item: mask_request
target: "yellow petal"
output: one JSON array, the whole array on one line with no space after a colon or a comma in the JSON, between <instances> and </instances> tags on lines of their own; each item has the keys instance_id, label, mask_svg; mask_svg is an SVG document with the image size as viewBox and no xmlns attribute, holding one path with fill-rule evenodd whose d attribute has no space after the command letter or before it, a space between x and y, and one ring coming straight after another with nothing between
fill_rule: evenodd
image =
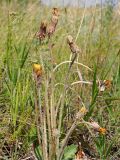
<instances>
[{"instance_id":1,"label":"yellow petal","mask_svg":"<svg viewBox=\"0 0 120 160\"><path fill-rule=\"evenodd\" d=\"M35 72L37 76L41 76L43 71L42 70L42 66L39 64L33 64L33 68L34 74Z\"/></svg>"},{"instance_id":2,"label":"yellow petal","mask_svg":"<svg viewBox=\"0 0 120 160\"><path fill-rule=\"evenodd\" d=\"M80 110L81 113L86 114L88 112L86 108L87 107L82 107Z\"/></svg>"},{"instance_id":3,"label":"yellow petal","mask_svg":"<svg viewBox=\"0 0 120 160\"><path fill-rule=\"evenodd\" d=\"M101 127L99 129L99 133L104 135L106 133L106 129Z\"/></svg>"}]
</instances>

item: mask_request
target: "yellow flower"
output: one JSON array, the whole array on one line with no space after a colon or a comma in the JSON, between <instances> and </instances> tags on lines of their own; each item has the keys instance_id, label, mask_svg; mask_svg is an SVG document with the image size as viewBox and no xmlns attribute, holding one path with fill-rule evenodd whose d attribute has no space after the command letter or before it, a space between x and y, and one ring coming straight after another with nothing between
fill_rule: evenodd
<instances>
[{"instance_id":1,"label":"yellow flower","mask_svg":"<svg viewBox=\"0 0 120 160\"><path fill-rule=\"evenodd\" d=\"M101 127L99 129L99 133L103 135L107 134L106 133L106 129Z\"/></svg>"},{"instance_id":2,"label":"yellow flower","mask_svg":"<svg viewBox=\"0 0 120 160\"><path fill-rule=\"evenodd\" d=\"M81 113L86 114L88 112L85 106L81 108L80 111Z\"/></svg>"},{"instance_id":3,"label":"yellow flower","mask_svg":"<svg viewBox=\"0 0 120 160\"><path fill-rule=\"evenodd\" d=\"M42 76L43 70L42 71L42 66L39 64L33 64L33 69L34 73L38 76L36 77Z\"/></svg>"}]
</instances>

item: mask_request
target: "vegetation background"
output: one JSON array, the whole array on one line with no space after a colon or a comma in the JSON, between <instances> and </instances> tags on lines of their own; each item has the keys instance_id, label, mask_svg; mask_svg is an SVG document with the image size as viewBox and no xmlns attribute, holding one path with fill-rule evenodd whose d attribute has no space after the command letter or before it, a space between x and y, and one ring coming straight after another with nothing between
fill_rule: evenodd
<instances>
[{"instance_id":1,"label":"vegetation background","mask_svg":"<svg viewBox=\"0 0 120 160\"><path fill-rule=\"evenodd\" d=\"M78 143L79 141L84 152L89 159L102 160L119 160L120 158L120 102L120 19L120 13L119 6L114 6L111 0L102 6L98 5L92 6L88 8L84 7L59 7L60 13L58 24L56 30L51 39L52 49L49 48L49 42L45 39L41 44L36 37L36 33L39 29L40 24L43 20L50 21L52 7L43 5L40 1L34 0L0 0L0 22L1 26L0 31L0 99L0 159L6 160L9 159L22 160L26 157L30 157L34 159L36 154L37 159L42 159L46 160L43 155L44 150L42 150L38 142L39 132L38 134L39 127L41 128L39 121L39 110L36 110L35 101L39 101L43 109L47 101L50 106L58 107L58 114L60 114L57 118L60 119L61 124L59 142L63 140L67 132L69 132L71 126L74 122L76 115L83 106L87 107L88 113L84 118L87 122L91 118L107 130L106 135L100 135L93 130L88 126L81 124L77 126L70 136L67 145L64 149L62 159L66 160L75 159L75 154L77 151ZM65 79L68 69L68 63L65 61L69 61L71 52L65 38L69 35L72 35L81 51L77 61L83 65L77 65L73 64L68 77L68 88L67 92L64 91ZM41 64L44 71L44 75L41 80L42 86L39 91L40 95L36 97L36 90L32 66L34 63ZM96 80L109 80L111 84L110 88L105 88L105 91L101 93ZM63 106L61 100L61 92L64 96ZM79 72L82 78L82 83L74 83L80 81ZM59 67L57 65L63 62L66 62ZM64 108L62 114L61 113L61 105ZM93 85L85 84L88 82L93 83ZM53 71L56 66L58 67L54 73ZM49 84L50 77L52 82ZM48 123L45 127L49 127ZM54 156L51 160L55 160ZM41 137L44 139L47 137Z\"/></svg>"}]
</instances>

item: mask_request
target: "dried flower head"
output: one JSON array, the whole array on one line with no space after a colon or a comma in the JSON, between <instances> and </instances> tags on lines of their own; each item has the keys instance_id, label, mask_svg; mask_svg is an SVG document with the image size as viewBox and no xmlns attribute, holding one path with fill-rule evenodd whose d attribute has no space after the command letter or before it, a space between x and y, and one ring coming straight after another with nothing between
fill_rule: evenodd
<instances>
[{"instance_id":1,"label":"dried flower head","mask_svg":"<svg viewBox=\"0 0 120 160\"><path fill-rule=\"evenodd\" d=\"M57 13L59 13L57 8L53 8L52 13L51 21L49 25L48 26L47 30L48 38L50 38L53 34L55 32L58 21L58 18L59 14Z\"/></svg>"},{"instance_id":2,"label":"dried flower head","mask_svg":"<svg viewBox=\"0 0 120 160\"><path fill-rule=\"evenodd\" d=\"M70 35L68 35L67 40L68 45L69 44L73 43L73 37Z\"/></svg>"},{"instance_id":3,"label":"dried flower head","mask_svg":"<svg viewBox=\"0 0 120 160\"><path fill-rule=\"evenodd\" d=\"M78 47L74 41L73 37L70 35L67 37L67 42L69 45L70 49L72 53L79 53L80 51L79 47Z\"/></svg>"},{"instance_id":4,"label":"dried flower head","mask_svg":"<svg viewBox=\"0 0 120 160\"><path fill-rule=\"evenodd\" d=\"M87 160L87 158L81 146L81 142L78 146L77 152L75 154L75 160Z\"/></svg>"},{"instance_id":5,"label":"dried flower head","mask_svg":"<svg viewBox=\"0 0 120 160\"><path fill-rule=\"evenodd\" d=\"M77 152L75 156L75 160L85 160L82 158L86 157L84 152L81 150Z\"/></svg>"},{"instance_id":6,"label":"dried flower head","mask_svg":"<svg viewBox=\"0 0 120 160\"><path fill-rule=\"evenodd\" d=\"M57 25L58 21L58 16L54 16L56 15L52 16L51 21L54 25Z\"/></svg>"},{"instance_id":7,"label":"dried flower head","mask_svg":"<svg viewBox=\"0 0 120 160\"><path fill-rule=\"evenodd\" d=\"M87 110L85 107L82 107L78 113L76 115L76 119L80 120L80 119L84 117L88 111Z\"/></svg>"},{"instance_id":8,"label":"dried flower head","mask_svg":"<svg viewBox=\"0 0 120 160\"><path fill-rule=\"evenodd\" d=\"M99 131L100 125L96 122L90 122L89 124L94 130Z\"/></svg>"},{"instance_id":9,"label":"dried flower head","mask_svg":"<svg viewBox=\"0 0 120 160\"><path fill-rule=\"evenodd\" d=\"M42 66L39 64L33 64L33 71L36 75L38 77L42 76L43 70L42 71Z\"/></svg>"},{"instance_id":10,"label":"dried flower head","mask_svg":"<svg viewBox=\"0 0 120 160\"><path fill-rule=\"evenodd\" d=\"M59 12L58 8L53 8L52 10L52 14L56 16L59 16Z\"/></svg>"},{"instance_id":11,"label":"dried flower head","mask_svg":"<svg viewBox=\"0 0 120 160\"><path fill-rule=\"evenodd\" d=\"M112 82L111 80L104 80L105 85L106 89L107 89L111 88Z\"/></svg>"},{"instance_id":12,"label":"dried flower head","mask_svg":"<svg viewBox=\"0 0 120 160\"><path fill-rule=\"evenodd\" d=\"M113 83L109 80L105 80L103 81L99 81L98 86L99 84L99 91L102 92L106 90L106 89L110 89L112 84Z\"/></svg>"},{"instance_id":13,"label":"dried flower head","mask_svg":"<svg viewBox=\"0 0 120 160\"><path fill-rule=\"evenodd\" d=\"M49 39L51 36L52 36L55 31L55 26L51 24L48 26L47 32L48 36Z\"/></svg>"},{"instance_id":14,"label":"dried flower head","mask_svg":"<svg viewBox=\"0 0 120 160\"><path fill-rule=\"evenodd\" d=\"M46 37L47 29L47 23L48 22L45 21L41 22L41 23L40 27L39 32L37 32L36 36L41 40L42 40Z\"/></svg>"}]
</instances>

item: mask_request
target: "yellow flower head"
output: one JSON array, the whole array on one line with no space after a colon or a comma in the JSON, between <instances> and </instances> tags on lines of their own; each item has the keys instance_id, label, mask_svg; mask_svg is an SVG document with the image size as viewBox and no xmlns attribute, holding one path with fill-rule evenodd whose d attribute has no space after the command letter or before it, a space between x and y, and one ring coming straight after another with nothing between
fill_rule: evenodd
<instances>
[{"instance_id":1,"label":"yellow flower head","mask_svg":"<svg viewBox=\"0 0 120 160\"><path fill-rule=\"evenodd\" d=\"M87 107L82 107L80 110L81 113L86 114L88 112L86 108Z\"/></svg>"},{"instance_id":2,"label":"yellow flower head","mask_svg":"<svg viewBox=\"0 0 120 160\"><path fill-rule=\"evenodd\" d=\"M99 133L103 135L107 134L106 133L106 129L101 127L99 129Z\"/></svg>"},{"instance_id":3,"label":"yellow flower head","mask_svg":"<svg viewBox=\"0 0 120 160\"><path fill-rule=\"evenodd\" d=\"M36 77L42 76L43 70L42 71L42 66L39 64L33 64L33 69L34 73L38 76Z\"/></svg>"}]
</instances>

